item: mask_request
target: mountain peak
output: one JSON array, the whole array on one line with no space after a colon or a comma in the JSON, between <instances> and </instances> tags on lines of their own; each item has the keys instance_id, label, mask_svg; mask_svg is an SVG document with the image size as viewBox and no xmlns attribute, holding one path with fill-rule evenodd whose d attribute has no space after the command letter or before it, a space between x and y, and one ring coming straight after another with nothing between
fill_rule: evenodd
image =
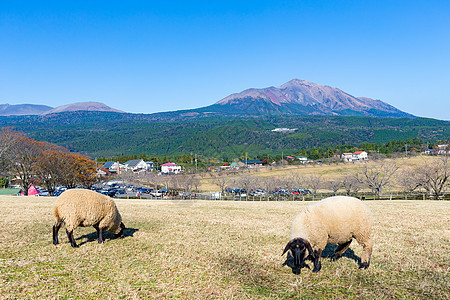
<instances>
[{"instance_id":1,"label":"mountain peak","mask_svg":"<svg viewBox=\"0 0 450 300\"><path fill-rule=\"evenodd\" d=\"M319 84L300 79L293 79L288 82L278 87L271 87L259 89L254 88L245 90L240 93L236 93L224 98L217 102L212 106L218 106L230 105L236 107L233 109L229 108L228 111L233 111L237 114L247 113L282 113L306 115L354 115L384 117L414 117L411 115L401 111L390 105L381 101L363 97L357 98L337 88ZM222 107L221 111L225 111Z\"/></svg>"},{"instance_id":2,"label":"mountain peak","mask_svg":"<svg viewBox=\"0 0 450 300\"><path fill-rule=\"evenodd\" d=\"M46 112L45 113L45 114L49 114L65 112L82 111L99 111L118 112L122 113L124 112L110 107L102 103L98 102L76 102L78 103L74 103L57 107Z\"/></svg>"}]
</instances>

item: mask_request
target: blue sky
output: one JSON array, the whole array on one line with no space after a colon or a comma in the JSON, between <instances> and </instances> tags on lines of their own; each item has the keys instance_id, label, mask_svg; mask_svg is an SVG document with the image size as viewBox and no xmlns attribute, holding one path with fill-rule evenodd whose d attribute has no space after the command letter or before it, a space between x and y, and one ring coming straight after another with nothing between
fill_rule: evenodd
<instances>
[{"instance_id":1,"label":"blue sky","mask_svg":"<svg viewBox=\"0 0 450 300\"><path fill-rule=\"evenodd\" d=\"M259 88L280 85L292 79L297 78L335 87L355 96L363 96L382 100L404 111L420 116L450 120L450 17L450 1L350 1L232 1L18 1L0 1L0 103L19 104L24 103L43 104L55 107L75 102L97 101L127 112L146 113L202 107L213 103L231 94L252 87Z\"/></svg>"}]
</instances>

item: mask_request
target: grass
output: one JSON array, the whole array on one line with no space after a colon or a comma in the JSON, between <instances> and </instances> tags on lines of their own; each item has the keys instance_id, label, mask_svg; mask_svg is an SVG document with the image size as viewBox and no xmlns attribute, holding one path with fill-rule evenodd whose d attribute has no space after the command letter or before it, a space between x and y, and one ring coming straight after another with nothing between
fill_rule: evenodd
<instances>
[{"instance_id":1,"label":"grass","mask_svg":"<svg viewBox=\"0 0 450 300\"><path fill-rule=\"evenodd\" d=\"M296 174L306 177L313 175L321 175L324 180L328 180L342 178L362 167L365 162L343 163L342 162L338 164L323 164L319 165L315 164L299 165L290 165L282 167L273 167L254 169L250 169L250 172L241 172L235 175L230 175L231 178L236 179L243 175L251 175L263 178L280 178ZM422 165L425 161L430 161L438 159L438 157L428 156L412 156L414 157L400 158L392 158L384 160L387 163L395 163L399 168L396 174L399 174L402 169L409 168L417 168ZM201 178L200 191L219 191L219 187L214 183L214 179L210 174ZM368 163L373 163L373 161L368 161Z\"/></svg>"},{"instance_id":2,"label":"grass","mask_svg":"<svg viewBox=\"0 0 450 300\"><path fill-rule=\"evenodd\" d=\"M361 256L361 247L354 241L346 256L335 262L322 258L322 269L317 275L306 269L298 276L282 265L286 258L280 256L288 238L291 221L296 214L307 202L261 202L116 200L127 228L125 239L107 239L104 244L98 245L94 228L77 228L74 233L80 248L72 249L62 228L60 232L61 245L55 246L51 243L52 210L55 198L0 196L0 299L73 298L91 299L95 298L126 299L159 298L331 298L335 299L358 298L379 298L450 299L449 277L450 259L450 203L442 201L367 201L374 215L374 249L371 265L367 270L360 270L352 255Z\"/></svg>"}]
</instances>

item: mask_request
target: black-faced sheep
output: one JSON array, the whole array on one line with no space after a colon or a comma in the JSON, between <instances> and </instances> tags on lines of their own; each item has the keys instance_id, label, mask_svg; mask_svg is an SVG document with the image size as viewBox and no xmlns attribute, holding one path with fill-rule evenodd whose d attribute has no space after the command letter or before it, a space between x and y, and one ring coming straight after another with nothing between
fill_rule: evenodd
<instances>
[{"instance_id":1,"label":"black-faced sheep","mask_svg":"<svg viewBox=\"0 0 450 300\"><path fill-rule=\"evenodd\" d=\"M79 226L84 227L92 226L97 230L99 243L103 243L103 231L105 230L115 235L116 238L121 236L125 228L120 214L113 200L109 197L93 191L84 189L71 189L64 192L57 198L54 210L54 214L56 221L53 227L53 244L58 244L58 232L63 223L65 224L67 235L72 247L77 247L73 234L73 230Z\"/></svg>"},{"instance_id":2,"label":"black-faced sheep","mask_svg":"<svg viewBox=\"0 0 450 300\"><path fill-rule=\"evenodd\" d=\"M371 233L372 221L370 209L363 202L356 198L344 196L337 196L327 198L306 207L294 218L291 229L290 240L283 251L284 255L289 249L294 260L294 266L292 270L294 274L300 274L300 269L305 266L305 259L309 258L313 260L314 266L313 272L318 272L321 268L320 256L325 247L328 243L338 245L331 260L337 260L348 248L354 237L363 248L363 253L361 259L360 270L369 267L373 243L371 239Z\"/></svg>"}]
</instances>

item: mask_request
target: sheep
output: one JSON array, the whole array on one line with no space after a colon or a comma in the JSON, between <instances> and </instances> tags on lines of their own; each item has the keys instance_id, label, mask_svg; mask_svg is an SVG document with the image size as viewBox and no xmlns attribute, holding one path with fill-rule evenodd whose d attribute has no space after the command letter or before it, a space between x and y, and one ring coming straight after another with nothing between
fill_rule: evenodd
<instances>
[{"instance_id":1,"label":"sheep","mask_svg":"<svg viewBox=\"0 0 450 300\"><path fill-rule=\"evenodd\" d=\"M320 256L327 243L338 245L332 258L333 261L341 257L344 252L348 249L353 237L363 248L363 253L361 259L360 269L364 269L369 267L373 243L371 237L372 218L370 210L363 202L356 198L345 196L334 196L322 200L306 207L294 218L291 230L290 239L283 252L283 256L289 249L294 261L294 266L291 271L295 274L300 274L301 267L308 267L304 262L306 258L312 259L314 266L313 272L319 272L321 268Z\"/></svg>"},{"instance_id":2,"label":"sheep","mask_svg":"<svg viewBox=\"0 0 450 300\"><path fill-rule=\"evenodd\" d=\"M54 209L54 214L56 221L53 227L53 244L56 245L59 243L58 238L58 232L63 223L65 224L67 235L72 247L78 247L73 236L73 230L79 226L84 227L92 226L97 230L98 236L98 243L103 243L103 231L105 230L115 235L116 238L122 236L125 226L122 222L121 216L113 200L109 197L93 191L85 189L69 189L58 196Z\"/></svg>"}]
</instances>

